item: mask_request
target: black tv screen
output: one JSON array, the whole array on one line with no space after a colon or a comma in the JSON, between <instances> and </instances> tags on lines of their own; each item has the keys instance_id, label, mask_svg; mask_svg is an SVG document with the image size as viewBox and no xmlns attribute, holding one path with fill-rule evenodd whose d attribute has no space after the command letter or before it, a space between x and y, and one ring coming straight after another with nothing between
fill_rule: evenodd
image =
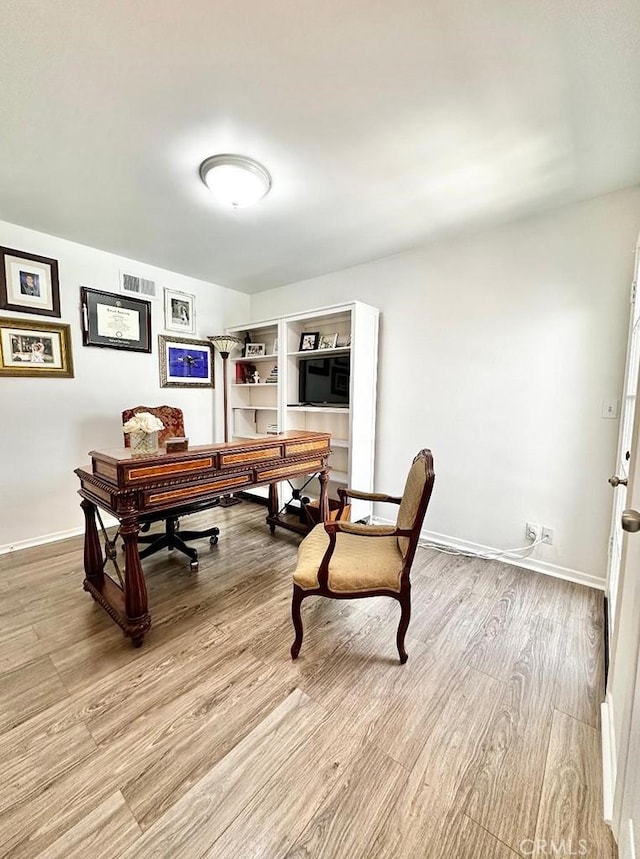
<instances>
[{"instance_id":1,"label":"black tv screen","mask_svg":"<svg viewBox=\"0 0 640 859\"><path fill-rule=\"evenodd\" d=\"M350 371L350 354L326 357L300 358L299 365L299 401L303 404L340 404L347 405L349 401Z\"/></svg>"}]
</instances>

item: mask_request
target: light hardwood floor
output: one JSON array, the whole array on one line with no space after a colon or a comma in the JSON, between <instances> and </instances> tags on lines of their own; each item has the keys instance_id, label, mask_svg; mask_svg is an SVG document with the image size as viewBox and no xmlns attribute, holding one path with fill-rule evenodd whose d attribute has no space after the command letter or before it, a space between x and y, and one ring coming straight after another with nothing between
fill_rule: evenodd
<instances>
[{"instance_id":1,"label":"light hardwood floor","mask_svg":"<svg viewBox=\"0 0 640 859\"><path fill-rule=\"evenodd\" d=\"M313 598L304 603L305 640L297 663L288 657L293 634L289 612L291 580L299 538L281 530L273 538L264 524L264 507L248 504L191 517L193 523L215 522L221 526L220 544L212 550L202 541L200 573L191 574L182 556L163 553L145 561L153 626L142 649L136 651L82 588L82 540L77 538L0 557L0 856L104 859L158 857L382 859L497 859L577 855L600 859L615 857L615 846L601 818L599 703L603 696L602 594L507 565L418 550L413 573L413 616L407 637L408 664L400 666L394 644L399 607L392 600L331 601Z\"/></svg>"}]
</instances>

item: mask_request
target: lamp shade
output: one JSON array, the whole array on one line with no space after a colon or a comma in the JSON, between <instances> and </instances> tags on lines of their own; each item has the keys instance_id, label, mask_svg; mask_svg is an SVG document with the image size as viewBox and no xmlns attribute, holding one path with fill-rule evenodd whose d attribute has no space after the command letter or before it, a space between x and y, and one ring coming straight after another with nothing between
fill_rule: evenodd
<instances>
[{"instance_id":1,"label":"lamp shade","mask_svg":"<svg viewBox=\"0 0 640 859\"><path fill-rule=\"evenodd\" d=\"M269 172L258 162L245 156L228 154L220 154L208 158L200 165L199 173L202 180L219 202L235 208L242 208L256 203L269 192L272 182Z\"/></svg>"},{"instance_id":2,"label":"lamp shade","mask_svg":"<svg viewBox=\"0 0 640 859\"><path fill-rule=\"evenodd\" d=\"M242 342L239 338L232 335L223 334L208 337L208 339L216 350L222 355L228 355L235 348L241 345Z\"/></svg>"}]
</instances>

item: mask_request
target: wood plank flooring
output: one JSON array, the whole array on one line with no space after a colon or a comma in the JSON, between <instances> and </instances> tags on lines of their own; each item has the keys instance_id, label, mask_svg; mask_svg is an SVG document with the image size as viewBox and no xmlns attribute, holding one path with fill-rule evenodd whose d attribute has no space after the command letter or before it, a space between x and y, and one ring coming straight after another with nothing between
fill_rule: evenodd
<instances>
[{"instance_id":1,"label":"wood plank flooring","mask_svg":"<svg viewBox=\"0 0 640 859\"><path fill-rule=\"evenodd\" d=\"M82 588L82 539L77 538L0 557L0 857L121 859L217 857L221 859L507 859L573 856L614 859L616 848L602 819L599 704L603 697L602 593L506 565L418 549L413 574L413 618L407 635L408 663L400 667L394 645L399 606L388 598L345 602L310 598L303 606L305 637L300 657L294 664L288 655L293 635L289 611L292 575L299 537L280 530L273 538L264 523L265 508L246 503L190 517L193 525L216 522L222 530L217 548L200 542L200 573L193 574L180 554L161 553L145 562L153 626L142 649L136 650Z\"/></svg>"}]
</instances>

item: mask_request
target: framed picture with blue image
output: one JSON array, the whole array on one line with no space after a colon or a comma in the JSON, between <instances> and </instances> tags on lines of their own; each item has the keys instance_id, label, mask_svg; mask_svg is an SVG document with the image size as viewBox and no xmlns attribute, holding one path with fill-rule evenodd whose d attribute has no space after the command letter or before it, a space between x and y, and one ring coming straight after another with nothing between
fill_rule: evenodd
<instances>
[{"instance_id":1,"label":"framed picture with blue image","mask_svg":"<svg viewBox=\"0 0 640 859\"><path fill-rule=\"evenodd\" d=\"M214 388L214 374L213 347L209 341L159 335L160 386L164 388L173 387L188 388L201 387Z\"/></svg>"}]
</instances>

